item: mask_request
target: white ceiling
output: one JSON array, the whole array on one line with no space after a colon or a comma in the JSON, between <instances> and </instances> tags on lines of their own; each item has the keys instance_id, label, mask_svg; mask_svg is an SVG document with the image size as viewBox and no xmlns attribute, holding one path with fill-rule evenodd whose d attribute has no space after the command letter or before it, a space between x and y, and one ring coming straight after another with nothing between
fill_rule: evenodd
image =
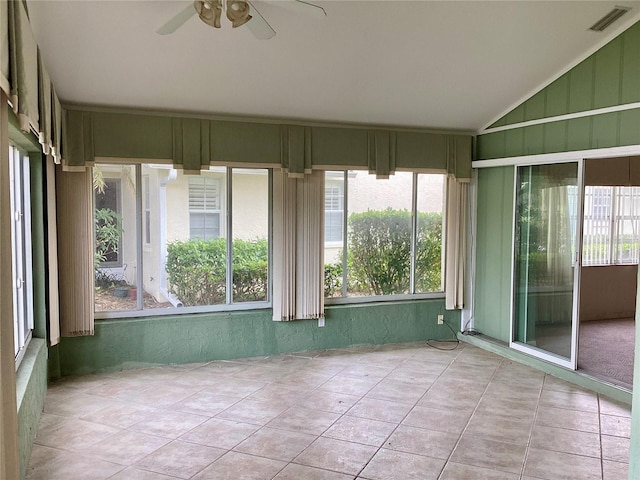
<instances>
[{"instance_id":1,"label":"white ceiling","mask_svg":"<svg viewBox=\"0 0 640 480\"><path fill-rule=\"evenodd\" d=\"M465 130L479 130L640 18L640 1L604 1L317 1L327 12L326 19L294 12L282 5L283 0L254 0L254 4L278 33L270 40L256 40L245 26L234 30L224 17L221 30L212 29L194 17L172 35L160 36L154 31L184 7L189 1L27 0L33 29L59 96L66 103L214 114ZM591 32L587 28L618 4L634 8L603 34Z\"/></svg>"}]
</instances>

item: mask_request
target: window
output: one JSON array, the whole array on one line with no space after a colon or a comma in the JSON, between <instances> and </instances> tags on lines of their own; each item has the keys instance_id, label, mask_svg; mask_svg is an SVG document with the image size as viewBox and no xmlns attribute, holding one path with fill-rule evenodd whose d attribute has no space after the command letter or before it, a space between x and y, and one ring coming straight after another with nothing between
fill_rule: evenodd
<instances>
[{"instance_id":1,"label":"window","mask_svg":"<svg viewBox=\"0 0 640 480\"><path fill-rule=\"evenodd\" d=\"M237 304L239 308L249 308L256 302L268 302L270 215L270 175L268 169L212 168L198 176L190 176L165 165L144 164L137 166L99 166L103 171L121 175L121 194L123 209L119 225L115 226L121 237L120 255L122 268L107 268L98 264L95 279L95 309L99 317L140 315L166 313L206 311L224 309ZM136 213L136 205L141 205L142 212ZM100 245L96 232L96 249Z\"/></svg>"},{"instance_id":2,"label":"window","mask_svg":"<svg viewBox=\"0 0 640 480\"><path fill-rule=\"evenodd\" d=\"M189 178L189 206L190 238L194 239L209 240L219 238L221 235L220 225L221 197L220 178L211 178L203 175L198 177Z\"/></svg>"},{"instance_id":3,"label":"window","mask_svg":"<svg viewBox=\"0 0 640 480\"><path fill-rule=\"evenodd\" d=\"M16 363L20 363L31 336L33 328L33 290L31 248L30 185L29 162L28 157L12 146L10 152L10 187L12 219L11 226L12 250L12 266L14 282L13 294L14 334L14 339Z\"/></svg>"},{"instance_id":4,"label":"window","mask_svg":"<svg viewBox=\"0 0 640 480\"><path fill-rule=\"evenodd\" d=\"M365 172L350 171L346 172L325 172L325 213L331 212L330 207L340 207L340 222L330 215L325 215L325 296L330 297L361 297L422 294L442 291L442 236L445 175L435 174L419 174L399 172L385 180L379 180ZM330 239L340 238L337 244ZM340 234L333 233L339 226ZM345 231L344 214L347 218Z\"/></svg>"},{"instance_id":5,"label":"window","mask_svg":"<svg viewBox=\"0 0 640 480\"><path fill-rule=\"evenodd\" d=\"M151 241L151 218L150 195L150 175L143 175L143 199L144 221L143 229L144 231L144 240L145 246L150 245Z\"/></svg>"},{"instance_id":6,"label":"window","mask_svg":"<svg viewBox=\"0 0 640 480\"><path fill-rule=\"evenodd\" d=\"M94 195L95 209L95 221L98 234L97 240L101 247L96 254L96 261L103 267L122 267L121 251L122 239L117 227L121 220L121 178L109 178L104 175L121 175L120 168L111 171L105 167L105 171L99 168Z\"/></svg>"},{"instance_id":7,"label":"window","mask_svg":"<svg viewBox=\"0 0 640 480\"><path fill-rule=\"evenodd\" d=\"M342 242L343 238L344 198L344 180L342 174L338 174L337 178L327 175L325 179L325 242Z\"/></svg>"},{"instance_id":8,"label":"window","mask_svg":"<svg viewBox=\"0 0 640 480\"><path fill-rule=\"evenodd\" d=\"M584 205L583 250L583 265L604 265L628 263L638 263L640 255L640 187L585 186Z\"/></svg>"}]
</instances>

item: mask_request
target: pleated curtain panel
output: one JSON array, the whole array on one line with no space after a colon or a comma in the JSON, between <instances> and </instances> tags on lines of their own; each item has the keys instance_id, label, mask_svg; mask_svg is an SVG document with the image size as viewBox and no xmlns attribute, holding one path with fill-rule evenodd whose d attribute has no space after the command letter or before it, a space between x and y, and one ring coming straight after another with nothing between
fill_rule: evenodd
<instances>
[{"instance_id":1,"label":"pleated curtain panel","mask_svg":"<svg viewBox=\"0 0 640 480\"><path fill-rule=\"evenodd\" d=\"M283 170L274 171L273 190L273 321L283 321L324 318L324 171L315 171L301 177L297 176L293 177Z\"/></svg>"},{"instance_id":2,"label":"pleated curtain panel","mask_svg":"<svg viewBox=\"0 0 640 480\"><path fill-rule=\"evenodd\" d=\"M445 242L445 306L446 310L462 309L464 305L464 293L465 273L468 201L469 183L460 181L450 174L447 179Z\"/></svg>"}]
</instances>

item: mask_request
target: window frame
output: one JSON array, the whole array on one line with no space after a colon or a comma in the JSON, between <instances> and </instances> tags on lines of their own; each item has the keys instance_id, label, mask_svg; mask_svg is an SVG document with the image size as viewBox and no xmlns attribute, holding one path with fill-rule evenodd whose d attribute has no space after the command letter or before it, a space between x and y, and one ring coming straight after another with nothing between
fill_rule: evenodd
<instances>
[{"instance_id":1,"label":"window frame","mask_svg":"<svg viewBox=\"0 0 640 480\"><path fill-rule=\"evenodd\" d=\"M344 189L343 237L342 244L342 265L343 269L342 286L342 297L325 297L325 305L333 305L383 303L398 301L424 300L445 298L444 288L446 283L444 265L446 241L446 208L447 188L446 175L442 174L444 178L443 185L442 228L441 263L441 290L436 292L420 293L415 293L415 259L417 242L418 214L417 208L418 200L418 176L428 173L411 172L412 176L411 219L411 225L412 233L410 263L410 293L403 294L356 296L347 296L347 285L348 275L347 266L348 244L349 186L350 170L343 170L342 174ZM325 172L325 182L327 172Z\"/></svg>"},{"instance_id":2,"label":"window frame","mask_svg":"<svg viewBox=\"0 0 640 480\"><path fill-rule=\"evenodd\" d=\"M10 194L12 218L11 231L12 256L13 301L14 343L14 354L16 369L19 367L32 337L34 326L33 297L33 276L31 226L30 170L28 154L10 144L9 150Z\"/></svg>"},{"instance_id":3,"label":"window frame","mask_svg":"<svg viewBox=\"0 0 640 480\"><path fill-rule=\"evenodd\" d=\"M231 178L234 169L253 169L266 171L268 176L268 216L267 220L268 230L268 260L267 297L266 301L240 302L230 302L214 305L208 305L161 309L144 309L142 303L142 286L144 277L143 252L143 219L141 214L143 210L142 179L142 165L154 167L160 166L153 163L140 163L132 162L126 164L135 167L136 182L137 186L135 195L136 201L136 249L138 258L137 263L138 264L136 285L138 294L137 309L105 311L94 311L96 321L115 319L123 319L205 313L220 313L234 311L263 310L272 308L272 287L273 283L272 252L273 221L272 216L273 169L264 167L224 167L226 177L224 191L222 192L224 207L221 213L221 222L224 223L232 217L231 204L232 189ZM232 256L227 255L227 267L227 301L230 294L229 286L232 282ZM226 231L228 227L221 224L221 231ZM227 238L227 245L233 241ZM231 225L228 230L231 234ZM227 251L232 252L228 247ZM221 184L223 179L219 179Z\"/></svg>"}]
</instances>

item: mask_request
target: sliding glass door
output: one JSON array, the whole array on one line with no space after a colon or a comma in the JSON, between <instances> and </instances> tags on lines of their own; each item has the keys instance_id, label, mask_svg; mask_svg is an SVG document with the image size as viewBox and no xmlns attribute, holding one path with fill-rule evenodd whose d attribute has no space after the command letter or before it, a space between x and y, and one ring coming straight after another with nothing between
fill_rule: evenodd
<instances>
[{"instance_id":1,"label":"sliding glass door","mask_svg":"<svg viewBox=\"0 0 640 480\"><path fill-rule=\"evenodd\" d=\"M580 171L582 163L573 162L557 164L521 166L517 168L516 188L513 309L511 339L512 347L575 370L577 354L578 282L579 282L581 211Z\"/></svg>"}]
</instances>

